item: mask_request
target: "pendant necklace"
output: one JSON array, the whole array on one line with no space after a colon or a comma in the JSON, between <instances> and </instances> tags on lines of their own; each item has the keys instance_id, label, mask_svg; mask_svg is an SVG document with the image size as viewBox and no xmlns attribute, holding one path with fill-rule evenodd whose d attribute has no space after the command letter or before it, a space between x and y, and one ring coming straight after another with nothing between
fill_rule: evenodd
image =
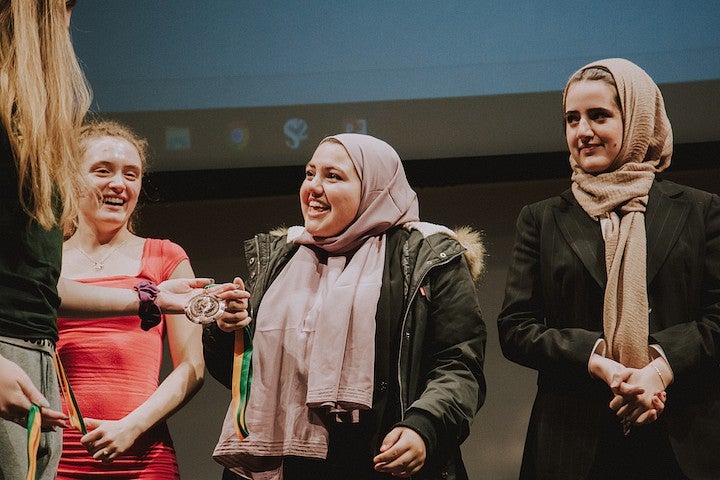
<instances>
[{"instance_id":1,"label":"pendant necklace","mask_svg":"<svg viewBox=\"0 0 720 480\"><path fill-rule=\"evenodd\" d=\"M128 242L132 238L129 238L124 241L120 243L115 247L110 250L102 259L96 260L93 258L82 249L78 246L75 247L79 252L92 262L92 267L95 271L99 272L104 269L104 264L110 257L112 255Z\"/></svg>"}]
</instances>

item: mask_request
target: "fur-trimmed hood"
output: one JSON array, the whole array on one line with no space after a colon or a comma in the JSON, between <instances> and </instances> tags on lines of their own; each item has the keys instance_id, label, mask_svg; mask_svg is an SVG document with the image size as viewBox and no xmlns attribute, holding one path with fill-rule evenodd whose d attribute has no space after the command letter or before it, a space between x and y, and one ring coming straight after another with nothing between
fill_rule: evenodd
<instances>
[{"instance_id":1,"label":"fur-trimmed hood","mask_svg":"<svg viewBox=\"0 0 720 480\"><path fill-rule=\"evenodd\" d=\"M469 226L462 226L451 229L442 225L425 222L409 222L403 225L403 228L408 231L416 230L422 233L424 237L439 233L444 234L452 238L462 245L465 250L464 255L469 266L472 277L476 281L484 274L486 265L485 262L486 250L482 238L483 234ZM296 231L303 228L299 226L292 227L279 227L272 230L270 234L276 236L281 236L288 235L288 241L292 241L293 238L297 236Z\"/></svg>"},{"instance_id":2,"label":"fur-trimmed hood","mask_svg":"<svg viewBox=\"0 0 720 480\"><path fill-rule=\"evenodd\" d=\"M442 225L434 224L426 222L410 222L403 225L403 228L409 231L416 230L420 231L426 239L431 235L440 233L448 236L452 238L462 245L465 249L464 255L469 266L473 279L477 280L481 277L485 270L485 258L486 252L485 247L482 241L482 234L468 226L455 227L451 229Z\"/></svg>"}]
</instances>

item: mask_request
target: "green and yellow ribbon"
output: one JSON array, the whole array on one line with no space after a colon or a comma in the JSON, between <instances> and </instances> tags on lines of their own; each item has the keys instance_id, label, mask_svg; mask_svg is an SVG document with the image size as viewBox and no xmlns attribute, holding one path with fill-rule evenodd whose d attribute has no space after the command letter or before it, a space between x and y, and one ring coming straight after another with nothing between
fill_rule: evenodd
<instances>
[{"instance_id":1,"label":"green and yellow ribbon","mask_svg":"<svg viewBox=\"0 0 720 480\"><path fill-rule=\"evenodd\" d=\"M26 480L35 480L37 476L37 453L40 445L42 419L40 406L32 404L29 410L27 418L27 453L28 467ZM83 419L59 357L56 352L53 357L56 372L61 392L65 399L68 409L68 414L71 425L81 432L84 436L87 432Z\"/></svg>"},{"instance_id":2,"label":"green and yellow ribbon","mask_svg":"<svg viewBox=\"0 0 720 480\"><path fill-rule=\"evenodd\" d=\"M37 475L37 454L40 442L41 434L41 414L39 406L35 404L32 404L29 410L27 420L27 454L28 468L26 478L26 480L35 480Z\"/></svg>"},{"instance_id":3,"label":"green and yellow ribbon","mask_svg":"<svg viewBox=\"0 0 720 480\"><path fill-rule=\"evenodd\" d=\"M235 430L241 441L249 435L245 416L252 378L251 358L252 360L252 338L253 334L249 325L241 331L236 332L235 337L233 363L232 390L232 402L234 414L234 422Z\"/></svg>"}]
</instances>

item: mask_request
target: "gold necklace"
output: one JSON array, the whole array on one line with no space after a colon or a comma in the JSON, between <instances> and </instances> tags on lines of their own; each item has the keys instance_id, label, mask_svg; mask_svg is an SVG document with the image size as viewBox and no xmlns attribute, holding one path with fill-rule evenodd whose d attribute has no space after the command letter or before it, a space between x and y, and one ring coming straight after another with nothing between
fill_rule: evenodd
<instances>
[{"instance_id":1,"label":"gold necklace","mask_svg":"<svg viewBox=\"0 0 720 480\"><path fill-rule=\"evenodd\" d=\"M81 248L78 246L75 247L79 252L92 262L92 268L96 271L100 271L104 269L104 264L110 257L112 255L128 242L132 238L129 238L124 241L120 243L115 247L110 250L103 258L98 261L93 258Z\"/></svg>"}]
</instances>

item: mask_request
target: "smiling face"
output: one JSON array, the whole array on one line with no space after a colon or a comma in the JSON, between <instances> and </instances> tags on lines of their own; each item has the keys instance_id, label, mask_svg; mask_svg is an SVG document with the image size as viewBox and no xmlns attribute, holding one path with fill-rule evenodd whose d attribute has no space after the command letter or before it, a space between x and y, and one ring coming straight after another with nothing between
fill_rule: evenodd
<instances>
[{"instance_id":1,"label":"smiling face","mask_svg":"<svg viewBox=\"0 0 720 480\"><path fill-rule=\"evenodd\" d=\"M300 202L307 232L314 236L323 238L337 235L348 227L356 217L360 205L362 185L350 156L342 145L334 141L325 141L319 145L306 167L305 179L300 187Z\"/></svg>"},{"instance_id":2,"label":"smiling face","mask_svg":"<svg viewBox=\"0 0 720 480\"><path fill-rule=\"evenodd\" d=\"M81 216L97 228L104 226L115 228L126 226L129 219L137 204L142 184L142 162L137 150L131 143L121 137L101 136L85 140L85 149L83 157L83 171L90 190L96 192L84 196L81 201Z\"/></svg>"},{"instance_id":3,"label":"smiling face","mask_svg":"<svg viewBox=\"0 0 720 480\"><path fill-rule=\"evenodd\" d=\"M581 168L587 173L594 174L606 172L611 169L617 156L621 149L623 137L623 125L622 114L616 100L616 90L610 85L600 80L582 80L571 84L568 88L565 99L565 125L567 145L572 156Z\"/></svg>"}]
</instances>

